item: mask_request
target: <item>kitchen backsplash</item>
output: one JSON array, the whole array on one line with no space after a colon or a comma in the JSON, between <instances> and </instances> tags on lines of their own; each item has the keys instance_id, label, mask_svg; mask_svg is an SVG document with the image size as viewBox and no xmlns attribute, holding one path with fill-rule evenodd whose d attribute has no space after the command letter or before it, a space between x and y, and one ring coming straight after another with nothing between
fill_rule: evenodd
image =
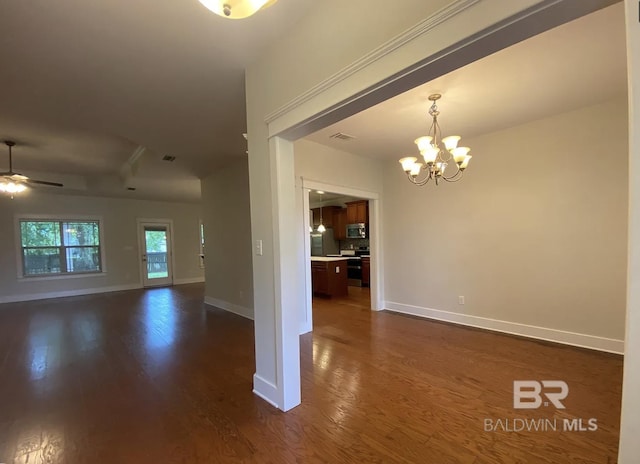
<instances>
[{"instance_id":1,"label":"kitchen backsplash","mask_svg":"<svg viewBox=\"0 0 640 464\"><path fill-rule=\"evenodd\" d=\"M339 244L341 249L356 249L369 248L369 239L346 239L344 240L340 240Z\"/></svg>"}]
</instances>

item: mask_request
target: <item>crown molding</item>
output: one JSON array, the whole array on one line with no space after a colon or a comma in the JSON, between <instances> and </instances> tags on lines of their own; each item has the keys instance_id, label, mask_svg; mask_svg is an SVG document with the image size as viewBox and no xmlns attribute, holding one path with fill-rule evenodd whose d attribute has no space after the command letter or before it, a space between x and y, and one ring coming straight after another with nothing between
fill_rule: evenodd
<instances>
[{"instance_id":1,"label":"crown molding","mask_svg":"<svg viewBox=\"0 0 640 464\"><path fill-rule=\"evenodd\" d=\"M335 85L410 42L416 38L425 34L444 22L473 6L482 0L455 0L450 4L431 15L412 27L388 41L316 85L265 117L265 122L268 124L324 92Z\"/></svg>"}]
</instances>

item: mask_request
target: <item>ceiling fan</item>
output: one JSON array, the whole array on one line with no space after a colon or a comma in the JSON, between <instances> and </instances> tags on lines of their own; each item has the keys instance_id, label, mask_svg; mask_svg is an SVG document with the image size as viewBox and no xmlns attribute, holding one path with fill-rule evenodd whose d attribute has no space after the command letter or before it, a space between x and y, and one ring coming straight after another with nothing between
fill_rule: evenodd
<instances>
[{"instance_id":1,"label":"ceiling fan","mask_svg":"<svg viewBox=\"0 0 640 464\"><path fill-rule=\"evenodd\" d=\"M12 162L12 149L16 144L15 142L7 140L3 142L9 149L9 171L5 172L0 172L0 192L4 192L9 193L13 199L13 194L23 192L26 188L26 184L33 184L59 187L63 187L63 184L59 183L32 179L19 173L13 171Z\"/></svg>"}]
</instances>

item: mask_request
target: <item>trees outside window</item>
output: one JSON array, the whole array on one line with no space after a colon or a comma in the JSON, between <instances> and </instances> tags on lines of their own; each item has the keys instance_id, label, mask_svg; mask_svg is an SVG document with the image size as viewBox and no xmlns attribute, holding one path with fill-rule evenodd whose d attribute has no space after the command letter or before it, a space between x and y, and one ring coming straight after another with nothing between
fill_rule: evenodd
<instances>
[{"instance_id":1,"label":"trees outside window","mask_svg":"<svg viewBox=\"0 0 640 464\"><path fill-rule=\"evenodd\" d=\"M21 250L23 267L23 277L75 273L89 273L102 271L100 235L100 226L99 221L71 220L65 221L30 219L20 219Z\"/></svg>"}]
</instances>

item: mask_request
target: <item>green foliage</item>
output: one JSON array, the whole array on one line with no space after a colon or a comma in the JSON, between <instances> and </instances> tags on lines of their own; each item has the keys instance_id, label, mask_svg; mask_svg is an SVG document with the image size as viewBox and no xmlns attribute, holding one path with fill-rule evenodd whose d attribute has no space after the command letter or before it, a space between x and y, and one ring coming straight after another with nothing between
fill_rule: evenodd
<instances>
[{"instance_id":1,"label":"green foliage","mask_svg":"<svg viewBox=\"0 0 640 464\"><path fill-rule=\"evenodd\" d=\"M156 253L167 252L166 231L155 231L145 230L146 250L147 253Z\"/></svg>"}]
</instances>

